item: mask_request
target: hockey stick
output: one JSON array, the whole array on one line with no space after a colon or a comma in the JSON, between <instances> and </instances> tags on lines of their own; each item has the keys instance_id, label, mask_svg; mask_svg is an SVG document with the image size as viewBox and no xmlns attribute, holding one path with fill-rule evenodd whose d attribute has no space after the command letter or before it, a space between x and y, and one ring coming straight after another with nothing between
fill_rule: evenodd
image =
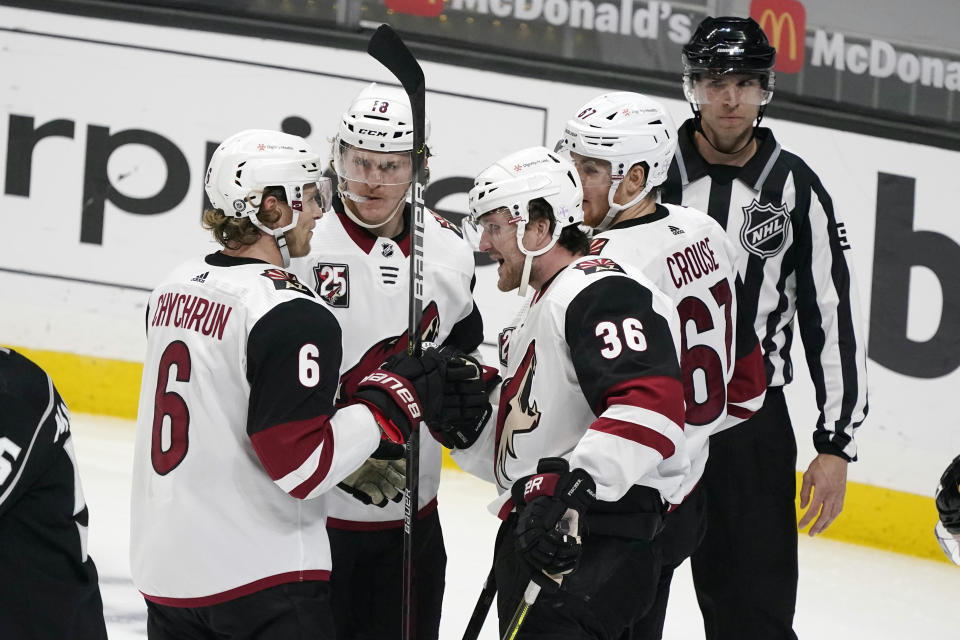
<instances>
[{"instance_id":1,"label":"hockey stick","mask_svg":"<svg viewBox=\"0 0 960 640\"><path fill-rule=\"evenodd\" d=\"M495 579L495 568L492 566L488 575L484 583L476 604L463 635L462 640L477 640L482 629L484 623L497 590Z\"/></svg>"},{"instance_id":2,"label":"hockey stick","mask_svg":"<svg viewBox=\"0 0 960 640\"><path fill-rule=\"evenodd\" d=\"M541 590L541 586L533 580L531 580L525 590L522 598L516 609L514 614L501 640L513 640L515 639L530 608L535 602Z\"/></svg>"},{"instance_id":3,"label":"hockey stick","mask_svg":"<svg viewBox=\"0 0 960 640\"><path fill-rule=\"evenodd\" d=\"M536 601L541 590L541 586L535 579L531 579L527 586L510 622L501 640L515 640L530 609ZM557 525L557 530L576 539L577 544L580 544L579 531L579 512L568 508L563 518ZM544 572L544 576L556 582L558 587L562 585L563 577L572 570L555 575Z\"/></svg>"},{"instance_id":4,"label":"hockey stick","mask_svg":"<svg viewBox=\"0 0 960 640\"><path fill-rule=\"evenodd\" d=\"M423 72L418 62L393 29L388 24L382 24L368 42L368 53L386 67L400 82L409 97L413 119L413 137L411 207L412 212L410 253L408 343L408 354L417 357L421 354L420 324L423 304L424 178L425 143L425 84ZM407 439L404 508L402 624L404 640L410 640L416 636L413 611L414 593L414 571L413 552L414 526L419 504L419 447L420 425L415 425Z\"/></svg>"}]
</instances>

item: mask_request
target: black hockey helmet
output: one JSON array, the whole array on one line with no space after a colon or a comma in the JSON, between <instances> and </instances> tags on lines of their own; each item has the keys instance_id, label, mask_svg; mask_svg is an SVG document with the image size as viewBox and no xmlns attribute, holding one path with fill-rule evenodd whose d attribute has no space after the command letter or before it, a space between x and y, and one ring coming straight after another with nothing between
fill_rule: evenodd
<instances>
[{"instance_id":1,"label":"black hockey helmet","mask_svg":"<svg viewBox=\"0 0 960 640\"><path fill-rule=\"evenodd\" d=\"M699 25L690 42L683 47L682 52L685 74L687 69L718 74L729 73L758 73L764 75L771 74L775 63L776 51L758 23L751 18L727 17L707 17Z\"/></svg>"},{"instance_id":2,"label":"black hockey helmet","mask_svg":"<svg viewBox=\"0 0 960 640\"><path fill-rule=\"evenodd\" d=\"M756 126L760 123L766 106L772 98L775 81L774 65L777 53L758 23L751 18L729 17L712 17L708 16L698 26L690 41L682 49L684 92L699 126L700 120L700 105L708 100L703 91L698 91L697 82L706 76L718 76L728 74L743 74L759 76L761 90L748 96L759 108Z\"/></svg>"}]
</instances>

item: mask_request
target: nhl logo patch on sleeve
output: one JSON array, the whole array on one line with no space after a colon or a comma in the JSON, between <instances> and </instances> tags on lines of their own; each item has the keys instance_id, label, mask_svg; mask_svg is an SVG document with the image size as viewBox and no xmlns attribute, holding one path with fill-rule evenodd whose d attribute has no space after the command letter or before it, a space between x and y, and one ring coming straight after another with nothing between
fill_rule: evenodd
<instances>
[{"instance_id":1,"label":"nhl logo patch on sleeve","mask_svg":"<svg viewBox=\"0 0 960 640\"><path fill-rule=\"evenodd\" d=\"M742 244L747 251L762 258L768 258L778 254L785 246L790 223L790 215L785 204L761 203L754 199L749 206L743 207L744 219L740 234Z\"/></svg>"}]
</instances>

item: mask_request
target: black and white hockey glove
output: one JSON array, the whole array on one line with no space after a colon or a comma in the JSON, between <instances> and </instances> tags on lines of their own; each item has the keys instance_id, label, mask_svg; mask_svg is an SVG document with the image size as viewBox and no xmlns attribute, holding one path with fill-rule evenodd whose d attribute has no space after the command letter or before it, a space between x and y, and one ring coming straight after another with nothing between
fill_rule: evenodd
<instances>
[{"instance_id":1,"label":"black and white hockey glove","mask_svg":"<svg viewBox=\"0 0 960 640\"><path fill-rule=\"evenodd\" d=\"M935 500L940 520L948 532L952 534L960 534L960 456L958 456L948 466L941 477Z\"/></svg>"},{"instance_id":2,"label":"black and white hockey glove","mask_svg":"<svg viewBox=\"0 0 960 640\"><path fill-rule=\"evenodd\" d=\"M569 470L569 463L561 458L543 458L539 462L536 474L520 479L513 485L511 493L519 514L516 530L516 548L521 557L536 569L553 576L569 573L575 569L582 550L579 536L576 531L576 524L580 516L585 513L596 500L596 485L591 476L582 469Z\"/></svg>"},{"instance_id":3,"label":"black and white hockey glove","mask_svg":"<svg viewBox=\"0 0 960 640\"><path fill-rule=\"evenodd\" d=\"M477 360L452 347L442 347L439 352L446 359L442 406L437 420L428 423L433 437L446 448L466 449L476 441L492 412L492 408L489 399L489 392L498 384L500 377L495 369L481 365Z\"/></svg>"},{"instance_id":4,"label":"black and white hockey glove","mask_svg":"<svg viewBox=\"0 0 960 640\"><path fill-rule=\"evenodd\" d=\"M406 466L406 459L378 459L371 456L355 471L337 485L363 503L383 507L387 505L388 501L399 502L403 497L403 492L405 488Z\"/></svg>"}]
</instances>

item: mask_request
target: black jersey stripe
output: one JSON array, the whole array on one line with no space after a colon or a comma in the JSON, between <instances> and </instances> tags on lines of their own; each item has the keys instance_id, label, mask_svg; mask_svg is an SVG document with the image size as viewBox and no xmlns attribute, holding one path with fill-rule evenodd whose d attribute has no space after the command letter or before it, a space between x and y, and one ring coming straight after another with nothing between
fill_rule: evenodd
<instances>
[{"instance_id":1,"label":"black jersey stripe","mask_svg":"<svg viewBox=\"0 0 960 640\"><path fill-rule=\"evenodd\" d=\"M676 161L671 163L666 180L661 186L660 201L664 203L680 205L682 202L682 189L686 182L686 173L683 164L682 154L678 153L674 156Z\"/></svg>"},{"instance_id":2,"label":"black jersey stripe","mask_svg":"<svg viewBox=\"0 0 960 640\"><path fill-rule=\"evenodd\" d=\"M731 202L733 182L723 182L713 181L710 188L709 201L707 211L708 215L715 220L726 230Z\"/></svg>"},{"instance_id":3,"label":"black jersey stripe","mask_svg":"<svg viewBox=\"0 0 960 640\"><path fill-rule=\"evenodd\" d=\"M796 264L796 253L794 244L789 244L782 257L782 267L778 275L775 289L776 295L776 302L766 319L764 334L760 338L764 353L773 353L776 347L775 339L778 331L778 327L789 307L786 285L789 277L793 271ZM792 173L785 164L776 162L780 155L779 143L762 173L762 177L757 183L761 188L758 200L762 204L771 203L778 204L783 201L785 188ZM782 366L783 385L790 382L793 376L793 369L790 357L793 333L792 328L788 324L783 333L783 342L778 353ZM751 255L751 262L756 262L762 271L766 261ZM768 381L770 383L775 372L774 368L770 367ZM792 216L790 232L795 233L794 225L795 220ZM758 326L754 315L754 325Z\"/></svg>"}]
</instances>

